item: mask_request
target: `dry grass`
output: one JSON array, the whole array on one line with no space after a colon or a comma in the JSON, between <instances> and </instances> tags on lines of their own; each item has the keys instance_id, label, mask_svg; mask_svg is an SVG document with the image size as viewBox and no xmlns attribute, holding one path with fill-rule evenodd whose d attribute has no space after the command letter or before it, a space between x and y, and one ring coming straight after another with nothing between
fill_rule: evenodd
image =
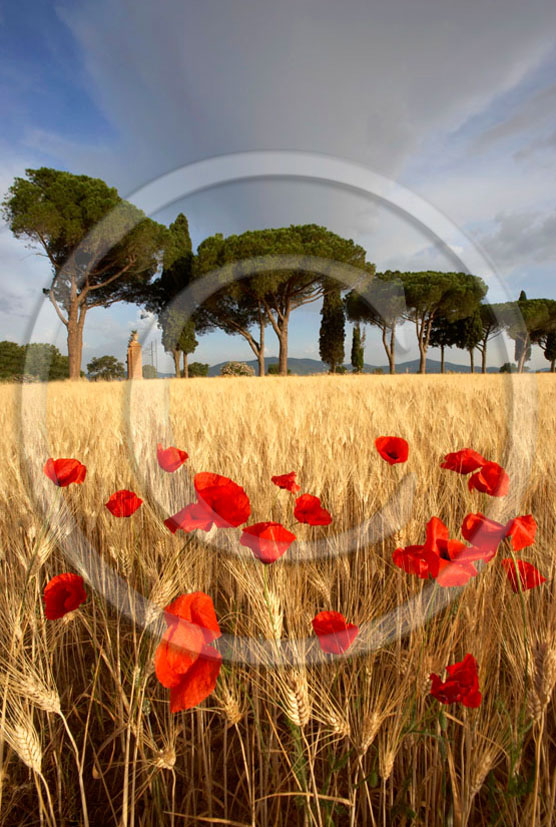
<instances>
[{"instance_id":1,"label":"dry grass","mask_svg":"<svg viewBox=\"0 0 556 827\"><path fill-rule=\"evenodd\" d=\"M555 817L556 783L555 761L556 603L554 597L556 380L551 376L324 377L202 380L0 388L1 447L0 594L0 814L2 825L320 825L551 825ZM520 553L548 578L542 588L514 596L496 560L449 603L436 603L447 592L403 573L390 562L395 546L423 542L426 520L439 515L457 538L463 515L478 510L500 520L532 512L540 526L535 546ZM272 486L269 476L295 470L303 492L317 494L335 519L330 527L295 526L298 540L281 560L265 568L238 542L239 530L171 536L161 521L192 500L192 476L203 469L226 475L243 486L251 499L253 522L271 519L293 524L293 496ZM152 658L161 633L160 609L178 594L197 589L211 594L224 635L227 656L214 693L198 709L170 715L167 692L155 679ZM467 491L465 478L438 468L444 453L469 446L506 466L513 480L510 495L500 501ZM428 676L468 653L477 657L483 702L477 710L442 706L428 695ZM323 659L312 635L311 618L322 609L338 610L362 629L351 657ZM89 599L80 609L60 621L46 622L40 595L49 577L69 569L85 574ZM48 456L79 458L88 468L85 484L58 490L41 471ZM385 433L405 436L411 445L408 464L389 467L374 450L374 438ZM117 488L132 488L145 501L130 520L116 520L102 505ZM184 447L191 459L175 474L166 474L156 465L156 442Z\"/></svg>"}]
</instances>

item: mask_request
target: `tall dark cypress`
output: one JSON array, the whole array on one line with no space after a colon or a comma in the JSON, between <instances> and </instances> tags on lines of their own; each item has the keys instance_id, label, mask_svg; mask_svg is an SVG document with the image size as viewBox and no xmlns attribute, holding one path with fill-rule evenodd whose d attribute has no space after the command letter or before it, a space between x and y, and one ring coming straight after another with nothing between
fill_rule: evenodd
<instances>
[{"instance_id":1,"label":"tall dark cypress","mask_svg":"<svg viewBox=\"0 0 556 827\"><path fill-rule=\"evenodd\" d=\"M364 353L363 340L361 334L360 323L355 323L353 329L352 345L351 354L351 362L354 373L360 373L363 371L364 363Z\"/></svg>"},{"instance_id":2,"label":"tall dark cypress","mask_svg":"<svg viewBox=\"0 0 556 827\"><path fill-rule=\"evenodd\" d=\"M340 293L340 287L325 294L321 311L322 318L319 337L319 351L322 361L329 365L330 372L335 373L337 368L343 364L344 356L345 321L344 308Z\"/></svg>"}]
</instances>

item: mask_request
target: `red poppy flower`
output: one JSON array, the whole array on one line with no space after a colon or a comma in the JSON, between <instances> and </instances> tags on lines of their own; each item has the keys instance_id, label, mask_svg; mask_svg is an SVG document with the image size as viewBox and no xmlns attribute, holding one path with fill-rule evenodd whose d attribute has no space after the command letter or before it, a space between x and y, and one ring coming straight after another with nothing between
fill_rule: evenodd
<instances>
[{"instance_id":1,"label":"red poppy flower","mask_svg":"<svg viewBox=\"0 0 556 827\"><path fill-rule=\"evenodd\" d=\"M202 592L195 592L179 596L164 608L164 614L167 625L171 625L181 620L197 625L202 631L204 643L209 644L221 636L220 630L212 600L209 596Z\"/></svg>"},{"instance_id":2,"label":"red poppy flower","mask_svg":"<svg viewBox=\"0 0 556 827\"><path fill-rule=\"evenodd\" d=\"M213 691L221 667L222 657L210 644L221 635L211 598L202 592L195 593L180 596L165 608L165 619L168 627L155 653L155 672L160 683L170 689L170 706L171 712L187 709L197 705Z\"/></svg>"},{"instance_id":3,"label":"red poppy flower","mask_svg":"<svg viewBox=\"0 0 556 827\"><path fill-rule=\"evenodd\" d=\"M137 496L134 492L124 489L113 493L105 505L114 516L119 517L130 517L141 505L143 500Z\"/></svg>"},{"instance_id":4,"label":"red poppy flower","mask_svg":"<svg viewBox=\"0 0 556 827\"><path fill-rule=\"evenodd\" d=\"M504 469L498 464L494 462L487 462L482 468L471 476L468 482L468 486L470 491L474 489L492 496L502 497L508 493L510 480L508 475Z\"/></svg>"},{"instance_id":5,"label":"red poppy flower","mask_svg":"<svg viewBox=\"0 0 556 827\"><path fill-rule=\"evenodd\" d=\"M217 474L206 472L195 474L194 483L198 498L211 512L212 519L216 526L220 528L236 527L247 521L251 512L249 500L243 488L228 478Z\"/></svg>"},{"instance_id":6,"label":"red poppy flower","mask_svg":"<svg viewBox=\"0 0 556 827\"><path fill-rule=\"evenodd\" d=\"M445 587L451 587L464 586L473 577L477 575L477 570L472 561L465 557L467 547L462 543L456 540L443 541L443 547L439 556L438 572L435 578L438 585Z\"/></svg>"},{"instance_id":7,"label":"red poppy flower","mask_svg":"<svg viewBox=\"0 0 556 827\"><path fill-rule=\"evenodd\" d=\"M65 614L75 609L82 603L86 601L87 597L84 587L84 583L83 579L80 575L71 573L63 573L52 578L46 586L43 593L43 597L45 604L45 614L47 619L55 619L63 617Z\"/></svg>"},{"instance_id":8,"label":"red poppy flower","mask_svg":"<svg viewBox=\"0 0 556 827\"><path fill-rule=\"evenodd\" d=\"M507 523L506 528L506 536L511 537L511 543L514 551L519 551L533 544L535 539L537 527L537 523L532 515L525 515L514 518Z\"/></svg>"},{"instance_id":9,"label":"red poppy flower","mask_svg":"<svg viewBox=\"0 0 556 827\"><path fill-rule=\"evenodd\" d=\"M474 545L477 555L474 559L482 559L486 562L490 561L495 555L500 543L505 537L507 532L507 527L495 521L485 517L481 512L475 514L469 514L464 518L462 526L462 535L466 540Z\"/></svg>"},{"instance_id":10,"label":"red poppy flower","mask_svg":"<svg viewBox=\"0 0 556 827\"><path fill-rule=\"evenodd\" d=\"M454 471L461 474L465 475L472 472L485 465L487 461L482 455L472 449L467 448L456 452L449 453L445 456L443 462L439 464L441 468Z\"/></svg>"},{"instance_id":11,"label":"red poppy flower","mask_svg":"<svg viewBox=\"0 0 556 827\"><path fill-rule=\"evenodd\" d=\"M426 579L430 574L437 582L441 587L461 586L466 584L477 572L472 560L464 558L468 550L464 543L449 539L448 529L439 518L433 517L428 521L426 529L426 539L425 544L396 549L393 554L393 563L408 573L415 574L422 579Z\"/></svg>"},{"instance_id":12,"label":"red poppy flower","mask_svg":"<svg viewBox=\"0 0 556 827\"><path fill-rule=\"evenodd\" d=\"M521 590L525 591L540 585L546 581L546 578L531 564L525 561L517 560L517 570L519 574L519 579L521 583ZM514 562L511 558L504 558L501 562L505 570L512 589L516 593L520 591L516 569Z\"/></svg>"},{"instance_id":13,"label":"red poppy flower","mask_svg":"<svg viewBox=\"0 0 556 827\"><path fill-rule=\"evenodd\" d=\"M475 708L479 706L482 700L482 696L478 689L478 681L477 662L472 655L466 654L463 660L447 667L448 676L446 681L442 682L439 676L434 673L429 674L432 684L430 694L444 704L460 702L466 707Z\"/></svg>"},{"instance_id":14,"label":"red poppy flower","mask_svg":"<svg viewBox=\"0 0 556 827\"><path fill-rule=\"evenodd\" d=\"M61 487L65 487L72 483L82 484L86 475L86 466L75 459L69 458L60 458L55 460L50 457L45 464L43 470L44 472L54 484Z\"/></svg>"},{"instance_id":15,"label":"red poppy flower","mask_svg":"<svg viewBox=\"0 0 556 827\"><path fill-rule=\"evenodd\" d=\"M295 493L301 489L301 486L295 482L296 472L291 472L286 474L280 475L276 475L271 477L271 481L280 488L285 489L293 493Z\"/></svg>"},{"instance_id":16,"label":"red poppy flower","mask_svg":"<svg viewBox=\"0 0 556 827\"><path fill-rule=\"evenodd\" d=\"M203 646L200 654L185 674L179 684L170 688L170 709L172 713L192 708L199 704L214 691L222 663L222 656L217 650L210 646Z\"/></svg>"},{"instance_id":17,"label":"red poppy flower","mask_svg":"<svg viewBox=\"0 0 556 827\"><path fill-rule=\"evenodd\" d=\"M313 628L319 639L320 646L323 651L331 654L342 654L350 647L357 636L359 631L359 627L351 623L347 623L344 617L341 613L333 611L322 611L316 615L312 622Z\"/></svg>"},{"instance_id":18,"label":"red poppy flower","mask_svg":"<svg viewBox=\"0 0 556 827\"><path fill-rule=\"evenodd\" d=\"M175 514L164 521L164 525L174 534L178 529L188 533L196 529L201 529L207 532L212 528L213 522L213 514L208 510L204 504L196 502L188 505Z\"/></svg>"},{"instance_id":19,"label":"red poppy flower","mask_svg":"<svg viewBox=\"0 0 556 827\"><path fill-rule=\"evenodd\" d=\"M284 554L294 540L296 536L279 523L268 521L255 524L244 528L239 543L253 550L254 556L266 564L272 563Z\"/></svg>"},{"instance_id":20,"label":"red poppy flower","mask_svg":"<svg viewBox=\"0 0 556 827\"><path fill-rule=\"evenodd\" d=\"M310 525L328 525L332 522L332 518L329 512L325 509L321 507L319 498L309 494L302 494L295 502L294 515L297 521L302 523L306 523Z\"/></svg>"},{"instance_id":21,"label":"red poppy flower","mask_svg":"<svg viewBox=\"0 0 556 827\"><path fill-rule=\"evenodd\" d=\"M379 437L375 441L375 446L381 457L391 465L407 461L409 448L406 440L400 437L390 436Z\"/></svg>"},{"instance_id":22,"label":"red poppy flower","mask_svg":"<svg viewBox=\"0 0 556 827\"><path fill-rule=\"evenodd\" d=\"M174 447L170 447L163 449L161 443L157 443L157 459L160 466L164 470L168 472L175 472L188 458L188 454L184 451Z\"/></svg>"},{"instance_id":23,"label":"red poppy flower","mask_svg":"<svg viewBox=\"0 0 556 827\"><path fill-rule=\"evenodd\" d=\"M414 574L423 579L427 579L430 575L435 578L438 573L439 563L439 558L437 554L426 549L424 545L413 545L403 548L397 548L393 553L392 557L394 564L409 574Z\"/></svg>"}]
</instances>

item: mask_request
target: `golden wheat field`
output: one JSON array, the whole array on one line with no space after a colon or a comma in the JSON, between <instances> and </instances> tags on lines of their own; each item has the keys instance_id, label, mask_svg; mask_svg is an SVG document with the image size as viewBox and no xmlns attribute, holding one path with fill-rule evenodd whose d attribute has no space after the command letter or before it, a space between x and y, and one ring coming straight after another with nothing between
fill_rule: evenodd
<instances>
[{"instance_id":1,"label":"golden wheat field","mask_svg":"<svg viewBox=\"0 0 556 827\"><path fill-rule=\"evenodd\" d=\"M556 818L556 603L554 598L556 499L556 380L551 376L345 376L157 380L128 383L62 383L0 388L0 541L1 581L0 594L0 824L5 825L213 825L342 827L346 825L552 825ZM392 564L393 549L423 542L427 520L438 515L458 540L464 515L480 512L500 522L531 513L539 524L535 544L517 555L538 567L547 582L516 595L497 557L462 589L446 589L406 573ZM223 664L213 693L195 709L170 713L167 689L157 681L152 660L164 628L162 608L179 595L201 590L211 596L222 633ZM244 488L251 502L251 522L274 520L292 528L298 538L280 560L265 566L238 542L240 528L170 534L162 522L194 499L193 476L202 470L228 476ZM466 477L438 467L445 454L468 446L505 467L511 480L508 496L496 498L468 490ZM429 694L431 672L441 675L468 652L477 659L482 704L476 708L442 704ZM83 574L88 601L59 620L46 620L42 595L48 579L66 570ZM344 656L323 655L310 622L320 610L340 611L361 629L354 645ZM270 477L296 470L301 491L317 495L334 518L330 526L292 525L295 495L272 484ZM75 457L88 467L84 484L57 488L42 471L48 457ZM409 461L391 466L378 455L373 443L381 435L398 435L409 441ZM118 489L134 490L144 503L131 518L116 519L103 504ZM190 457L178 471L168 474L157 465L156 442L185 449Z\"/></svg>"}]
</instances>

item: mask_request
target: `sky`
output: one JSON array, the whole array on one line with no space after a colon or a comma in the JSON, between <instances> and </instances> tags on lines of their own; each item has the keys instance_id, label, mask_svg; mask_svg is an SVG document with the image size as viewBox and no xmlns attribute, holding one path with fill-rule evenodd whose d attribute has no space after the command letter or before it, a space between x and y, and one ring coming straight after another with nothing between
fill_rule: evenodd
<instances>
[{"instance_id":1,"label":"sky","mask_svg":"<svg viewBox=\"0 0 556 827\"><path fill-rule=\"evenodd\" d=\"M315 0L166 0L162 5L148 0L0 0L0 106L0 196L29 168L47 166L101 178L137 204L146 185L190 164L234 153L268 152L268 175L215 184L192 194L180 189L158 203L152 217L168 225L180 211L188 216L194 249L206 236L314 222L361 244L378 270L471 270L486 280L491 301L515 299L524 288L529 298L556 296L556 5L548 0L489 0L391 0L387 2ZM53 342L65 353L65 330L41 290L50 282L49 262L0 224L0 340ZM110 354L124 360L130 329L139 328L145 360L150 362L152 341L160 371L172 371L172 360L163 352L156 320L134 305L118 304L88 313L84 335L83 368L95 356ZM314 178L308 155L343 161L388 183L403 195L407 209L398 209L377 191ZM289 356L318 358L319 302L295 311L290 326ZM229 359L251 360L253 354L244 339L215 332L201 337L191 360L213 364ZM295 177L273 171L273 151L297 153L301 171ZM408 325L399 330L398 361L416 357L417 349ZM365 362L382 365L387 362L376 333L368 331ZM503 340L492 351L490 364L505 362ZM269 328L266 354L277 356L277 339ZM547 367L542 353L534 347L531 368ZM451 349L449 360L467 363L467 354ZM346 325L346 358L349 362L351 325ZM451 227L448 238L438 238L439 225Z\"/></svg>"}]
</instances>

